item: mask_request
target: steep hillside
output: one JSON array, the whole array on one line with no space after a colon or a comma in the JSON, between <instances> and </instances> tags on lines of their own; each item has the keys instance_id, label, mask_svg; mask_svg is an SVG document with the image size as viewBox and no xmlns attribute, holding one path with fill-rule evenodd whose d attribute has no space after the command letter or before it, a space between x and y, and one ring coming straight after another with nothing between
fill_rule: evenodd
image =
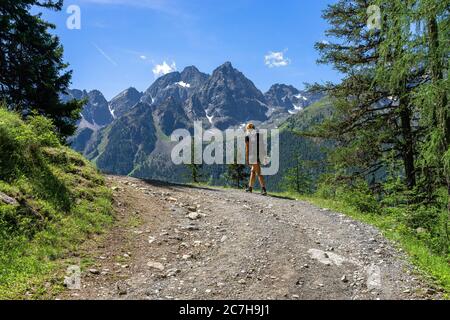
<instances>
[{"instance_id":1,"label":"steep hillside","mask_svg":"<svg viewBox=\"0 0 450 320\"><path fill-rule=\"evenodd\" d=\"M331 116L332 110L332 104L328 98L324 98L297 114L290 117L280 128L280 172L275 176L268 178L268 185L271 190L281 190L283 187L282 180L286 172L296 164L296 158L299 156L301 160L311 161L313 165L310 169L310 173L313 179L313 183L326 169L326 149L332 146L330 142L327 142L302 136L297 133L310 130L316 125L324 121L326 118Z\"/></svg>"},{"instance_id":2,"label":"steep hillside","mask_svg":"<svg viewBox=\"0 0 450 320\"><path fill-rule=\"evenodd\" d=\"M99 168L106 172L123 175L127 175L134 170L135 166L142 162L154 149L156 141L156 130L153 123L152 110L148 104L144 103L138 103L129 113L115 121L107 130L103 132L102 139L98 148L99 152L98 156L95 160Z\"/></svg>"},{"instance_id":3,"label":"steep hillside","mask_svg":"<svg viewBox=\"0 0 450 320\"><path fill-rule=\"evenodd\" d=\"M77 246L90 234L101 232L104 227L112 221L111 206L111 195L102 177L93 166L77 153L61 145L49 120L37 117L25 123L15 114L0 108L0 285L0 298L25 298L40 294L42 287L53 272L61 268L58 259L76 251ZM48 288L46 294L51 294Z\"/></svg>"}]
</instances>

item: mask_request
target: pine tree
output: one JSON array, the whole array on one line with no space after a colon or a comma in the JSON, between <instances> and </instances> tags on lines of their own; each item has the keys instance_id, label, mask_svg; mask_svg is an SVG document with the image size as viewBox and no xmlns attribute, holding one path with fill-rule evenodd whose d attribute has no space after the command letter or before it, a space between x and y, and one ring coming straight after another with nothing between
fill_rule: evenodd
<instances>
[{"instance_id":1,"label":"pine tree","mask_svg":"<svg viewBox=\"0 0 450 320\"><path fill-rule=\"evenodd\" d=\"M298 154L295 160L295 166L287 170L283 177L280 187L283 190L290 192L295 192L299 194L308 194L312 192L312 179L310 171L309 173L308 163L302 159Z\"/></svg>"},{"instance_id":2,"label":"pine tree","mask_svg":"<svg viewBox=\"0 0 450 320\"><path fill-rule=\"evenodd\" d=\"M227 168L226 177L228 181L231 181L232 185L238 188L241 188L241 183L248 179L249 178L249 174L245 165L235 163L227 166Z\"/></svg>"},{"instance_id":3,"label":"pine tree","mask_svg":"<svg viewBox=\"0 0 450 320\"><path fill-rule=\"evenodd\" d=\"M421 66L426 72L414 93L414 101L419 108L421 124L426 128L424 138L421 144L419 159L419 167L426 175L426 188L431 193L444 185L446 189L448 199L447 206L448 217L446 221L446 229L447 243L450 243L449 225L450 221L450 107L448 99L450 88L448 78L450 49L448 43L450 28L449 5L448 1L428 0L421 0L412 7L410 14L416 27L417 26L411 51L415 64ZM448 251L448 245L443 247Z\"/></svg>"},{"instance_id":4,"label":"pine tree","mask_svg":"<svg viewBox=\"0 0 450 320\"><path fill-rule=\"evenodd\" d=\"M187 165L188 170L189 168L190 174L190 178L191 182L196 183L200 183L203 176L202 171L202 165L200 164L196 164L195 161L195 142L194 138L191 138L191 163Z\"/></svg>"},{"instance_id":5,"label":"pine tree","mask_svg":"<svg viewBox=\"0 0 450 320\"><path fill-rule=\"evenodd\" d=\"M411 90L408 86L412 74L406 72L399 75L397 86L390 86L379 76L382 72L381 58L386 29L391 30L392 26L380 29L370 30L367 26L368 17L367 10L372 3L361 0L341 0L325 9L324 18L331 24L326 36L334 37L332 42L322 42L315 45L321 55L320 63L330 64L346 76L340 84L313 85L311 89L326 91L333 99L335 110L333 117L319 128L316 134L336 141L338 147L329 158L334 165L339 178L370 177L384 168L389 160L389 155L402 159L406 183L411 190L416 182L415 156L416 152L414 141L420 131L413 116L414 112L407 93ZM403 53L397 49L393 55L385 55L384 66L387 71L395 59Z\"/></svg>"},{"instance_id":6,"label":"pine tree","mask_svg":"<svg viewBox=\"0 0 450 320\"><path fill-rule=\"evenodd\" d=\"M57 37L50 34L48 29L54 29L55 26L43 20L41 14L34 15L29 12L33 6L53 10L61 10L63 1L13 0L2 0L0 4L0 99L5 101L9 109L17 111L25 118L34 113L48 117L52 120L62 138L69 136L75 131L82 103L78 101L73 101L66 103L61 102L60 95L65 93L70 83L71 77L71 71L67 71L67 64L63 62L63 49Z\"/></svg>"}]
</instances>

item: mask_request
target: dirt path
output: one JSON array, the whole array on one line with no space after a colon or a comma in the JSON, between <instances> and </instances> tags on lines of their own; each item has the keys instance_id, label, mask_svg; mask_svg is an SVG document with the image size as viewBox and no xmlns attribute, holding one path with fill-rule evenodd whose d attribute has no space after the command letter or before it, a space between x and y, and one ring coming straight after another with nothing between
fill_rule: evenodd
<instances>
[{"instance_id":1,"label":"dirt path","mask_svg":"<svg viewBox=\"0 0 450 320\"><path fill-rule=\"evenodd\" d=\"M345 216L315 207L303 202L245 194L239 191L191 188L150 183L131 178L117 177L108 177L108 182L114 190L118 223L103 242L89 248L89 254L94 260L94 266L83 272L82 280L83 288L79 291L65 291L62 299L433 299L439 297L420 278L400 253L372 227L356 222Z\"/></svg>"}]
</instances>

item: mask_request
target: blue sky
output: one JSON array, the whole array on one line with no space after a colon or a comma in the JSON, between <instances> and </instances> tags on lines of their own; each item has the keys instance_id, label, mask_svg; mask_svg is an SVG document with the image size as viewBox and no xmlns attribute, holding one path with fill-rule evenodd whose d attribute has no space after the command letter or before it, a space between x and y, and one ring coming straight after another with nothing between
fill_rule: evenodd
<instances>
[{"instance_id":1,"label":"blue sky","mask_svg":"<svg viewBox=\"0 0 450 320\"><path fill-rule=\"evenodd\" d=\"M194 65L204 72L209 73L226 61L230 61L259 87L264 92L274 83L291 84L301 89L304 82L338 81L339 76L331 67L316 65L317 53L313 47L314 43L325 39L326 22L321 19L321 12L331 0L190 0L66 0L62 12L45 12L43 17L57 25L56 34L60 37L65 49L65 59L73 70L72 87L82 89L99 89L109 99L128 87L133 86L142 91L148 88L158 75L176 68L180 72L185 66ZM78 5L81 11L81 30L69 30L65 23L70 15L67 10L70 5Z\"/></svg>"}]
</instances>

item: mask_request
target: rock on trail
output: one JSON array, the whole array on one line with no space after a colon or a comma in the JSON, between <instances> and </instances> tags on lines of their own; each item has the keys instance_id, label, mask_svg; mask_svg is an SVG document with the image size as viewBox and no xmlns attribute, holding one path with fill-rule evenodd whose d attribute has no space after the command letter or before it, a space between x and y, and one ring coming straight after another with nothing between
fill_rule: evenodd
<instances>
[{"instance_id":1,"label":"rock on trail","mask_svg":"<svg viewBox=\"0 0 450 320\"><path fill-rule=\"evenodd\" d=\"M95 262L82 272L82 290L74 292L68 289L58 298L67 299L439 299L439 294L417 272L400 252L374 228L332 211L315 207L308 203L244 193L240 191L190 187L143 181L127 177L110 176L107 181L114 195L116 223L107 235L86 244L85 253Z\"/></svg>"}]
</instances>

